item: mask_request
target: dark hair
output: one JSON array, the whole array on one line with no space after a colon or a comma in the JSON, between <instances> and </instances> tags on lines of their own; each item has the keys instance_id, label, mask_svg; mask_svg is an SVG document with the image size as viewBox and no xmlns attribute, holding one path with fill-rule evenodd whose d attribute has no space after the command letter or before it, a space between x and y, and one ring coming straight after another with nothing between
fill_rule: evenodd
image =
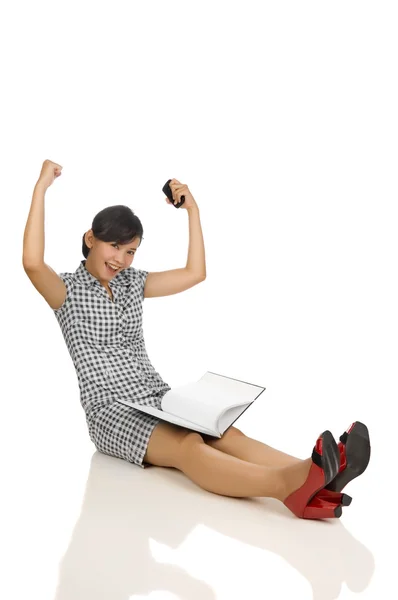
<instances>
[{"instance_id":1,"label":"dark hair","mask_svg":"<svg viewBox=\"0 0 398 600\"><path fill-rule=\"evenodd\" d=\"M94 217L91 228L95 237L100 240L106 242L114 242L120 244L124 244L128 243L138 236L140 239L140 245L143 238L143 228L140 220L128 206L122 205L113 205L102 210ZM90 250L85 242L85 233L82 239L82 251L85 258L87 258Z\"/></svg>"}]
</instances>

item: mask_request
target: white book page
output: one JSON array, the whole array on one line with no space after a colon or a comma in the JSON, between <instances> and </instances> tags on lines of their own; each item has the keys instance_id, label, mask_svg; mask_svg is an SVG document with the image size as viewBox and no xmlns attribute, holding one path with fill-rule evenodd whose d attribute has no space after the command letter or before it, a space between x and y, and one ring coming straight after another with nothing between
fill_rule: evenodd
<instances>
[{"instance_id":1,"label":"white book page","mask_svg":"<svg viewBox=\"0 0 398 600\"><path fill-rule=\"evenodd\" d=\"M131 402L127 400L118 399L117 401L122 404L135 408L140 411L157 417L164 421L170 422L179 426L194 430L195 431L215 436L220 437L217 432L206 428L174 415L169 414L169 413L151 406L143 405L136 403Z\"/></svg>"},{"instance_id":2,"label":"white book page","mask_svg":"<svg viewBox=\"0 0 398 600\"><path fill-rule=\"evenodd\" d=\"M240 406L244 407L255 399L264 388L207 372L199 381L170 389L162 398L162 408L167 412L178 416L218 432L218 422L220 415L230 408Z\"/></svg>"},{"instance_id":3,"label":"white book page","mask_svg":"<svg viewBox=\"0 0 398 600\"><path fill-rule=\"evenodd\" d=\"M218 424L218 431L220 435L223 435L225 431L240 415L244 411L246 406L239 406L228 409L220 416Z\"/></svg>"}]
</instances>

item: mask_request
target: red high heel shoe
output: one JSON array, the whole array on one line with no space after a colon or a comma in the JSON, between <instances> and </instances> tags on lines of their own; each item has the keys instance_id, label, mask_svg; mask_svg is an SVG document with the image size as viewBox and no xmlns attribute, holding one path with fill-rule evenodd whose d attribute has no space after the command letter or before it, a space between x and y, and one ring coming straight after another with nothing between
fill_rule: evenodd
<instances>
[{"instance_id":1,"label":"red high heel shoe","mask_svg":"<svg viewBox=\"0 0 398 600\"><path fill-rule=\"evenodd\" d=\"M312 453L312 464L307 479L303 485L292 493L284 500L284 504L297 516L301 518L317 519L320 518L335 518L341 516L341 506L335 502L329 502L321 498L315 498L316 494L325 487L335 478L339 471L340 465L340 454L335 440L331 432L327 430L318 437L317 441Z\"/></svg>"},{"instance_id":2,"label":"red high heel shoe","mask_svg":"<svg viewBox=\"0 0 398 600\"><path fill-rule=\"evenodd\" d=\"M338 475L328 486L317 493L315 497L328 501L340 503L343 506L349 506L353 498L347 494L340 493L347 483L364 472L370 460L370 443L368 429L363 423L358 421L351 424L349 428L340 436L338 446L340 454L340 466ZM344 475L340 474L345 471Z\"/></svg>"},{"instance_id":3,"label":"red high heel shoe","mask_svg":"<svg viewBox=\"0 0 398 600\"><path fill-rule=\"evenodd\" d=\"M362 474L366 469L370 460L371 449L368 428L363 423L356 421L339 437L340 441L338 445L338 449L340 454L340 466L338 474L325 486L327 490L335 492L341 492L344 487L353 479Z\"/></svg>"}]
</instances>

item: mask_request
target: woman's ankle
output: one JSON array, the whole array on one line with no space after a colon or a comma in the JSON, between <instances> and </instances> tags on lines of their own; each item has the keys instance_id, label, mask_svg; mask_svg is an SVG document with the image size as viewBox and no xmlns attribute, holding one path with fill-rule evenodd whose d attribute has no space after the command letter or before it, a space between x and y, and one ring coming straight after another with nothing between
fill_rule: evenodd
<instances>
[{"instance_id":1,"label":"woman's ankle","mask_svg":"<svg viewBox=\"0 0 398 600\"><path fill-rule=\"evenodd\" d=\"M281 497L277 498L283 502L288 496L300 488L306 482L312 463L312 459L309 458L297 463L287 466L282 469L282 476Z\"/></svg>"}]
</instances>

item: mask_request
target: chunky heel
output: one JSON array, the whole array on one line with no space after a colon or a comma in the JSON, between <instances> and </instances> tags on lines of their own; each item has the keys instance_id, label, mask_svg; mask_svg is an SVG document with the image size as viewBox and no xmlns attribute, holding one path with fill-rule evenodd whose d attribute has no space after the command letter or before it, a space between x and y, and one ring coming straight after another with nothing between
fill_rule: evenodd
<instances>
[{"instance_id":1,"label":"chunky heel","mask_svg":"<svg viewBox=\"0 0 398 600\"><path fill-rule=\"evenodd\" d=\"M335 440L331 432L327 430L318 437L317 441L312 453L312 462L309 473L305 482L301 487L293 492L284 500L284 504L297 516L303 518L328 518L335 515L338 505L334 502L332 507L325 505L323 500L319 499L314 499L315 505L308 506L316 494L335 478L339 470L340 462L339 451ZM306 514L315 515L328 514L328 517L304 517L304 513L307 508ZM322 509L319 513L316 511Z\"/></svg>"},{"instance_id":2,"label":"chunky heel","mask_svg":"<svg viewBox=\"0 0 398 600\"><path fill-rule=\"evenodd\" d=\"M340 466L338 474L325 486L328 491L341 492L349 482L363 473L366 469L370 460L371 449L368 428L362 423L358 421L353 423L340 437L340 441L338 445L340 456Z\"/></svg>"},{"instance_id":3,"label":"chunky heel","mask_svg":"<svg viewBox=\"0 0 398 600\"><path fill-rule=\"evenodd\" d=\"M316 493L315 497L325 501L333 502L337 504L341 504L343 506L349 506L352 501L352 497L347 494L343 493L335 492L331 490L325 488Z\"/></svg>"},{"instance_id":4,"label":"chunky heel","mask_svg":"<svg viewBox=\"0 0 398 600\"><path fill-rule=\"evenodd\" d=\"M309 519L336 518L340 518L342 514L342 508L340 504L325 501L315 496L312 500L310 504L305 507L303 513L302 518Z\"/></svg>"}]
</instances>

